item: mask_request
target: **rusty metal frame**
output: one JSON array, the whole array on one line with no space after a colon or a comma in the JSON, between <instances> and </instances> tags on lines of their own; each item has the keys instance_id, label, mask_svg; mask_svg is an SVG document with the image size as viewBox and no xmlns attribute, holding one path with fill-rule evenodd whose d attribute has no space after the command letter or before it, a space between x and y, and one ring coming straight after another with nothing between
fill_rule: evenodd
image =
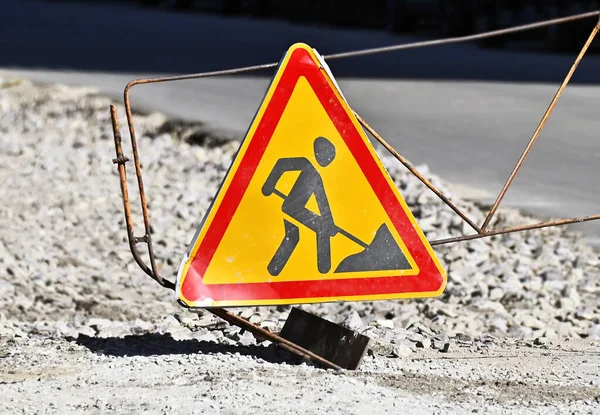
<instances>
[{"instance_id":1,"label":"rusty metal frame","mask_svg":"<svg viewBox=\"0 0 600 415\"><path fill-rule=\"evenodd\" d=\"M590 34L541 119L537 127L488 213L480 227L390 145L358 114L354 112L360 124L388 151L417 178L477 233L430 241L433 246L516 232L590 221L600 219L600 214L490 230L488 227L507 191L543 129L557 102L600 28L600 11L595 11L472 35L418 42L332 54L323 56L327 60L347 58L424 47L435 46L472 41L507 34L531 30L556 24L571 22L595 16L599 17ZM152 244L150 220L144 188L131 107L130 92L134 86L140 85L238 74L277 67L276 62L246 67L201 73L133 80L127 84L124 90L124 103L131 142L145 231L144 235L140 237L135 236L127 185L126 164L130 160L123 155L122 140L115 106L111 104L110 109L115 143L116 157L113 161L118 166L129 246L134 259L143 271L165 288L175 290L175 284L159 275ZM338 366L305 349L251 323L221 308L206 308L213 314L258 336L269 340L291 352L308 357L329 368L340 369ZM150 267L143 261L137 247L138 243L146 243L150 262Z\"/></svg>"}]
</instances>

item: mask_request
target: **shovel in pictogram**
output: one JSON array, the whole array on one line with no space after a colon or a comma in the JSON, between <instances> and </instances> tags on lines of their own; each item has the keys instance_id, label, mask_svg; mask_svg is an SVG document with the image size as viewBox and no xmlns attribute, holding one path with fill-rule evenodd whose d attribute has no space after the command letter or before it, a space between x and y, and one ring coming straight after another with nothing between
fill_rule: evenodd
<instances>
[{"instance_id":1,"label":"shovel in pictogram","mask_svg":"<svg viewBox=\"0 0 600 415\"><path fill-rule=\"evenodd\" d=\"M342 260L333 273L373 271L400 270L410 269L411 267L406 257L394 239L387 225L384 223L378 229L372 241L368 244L349 232L336 225L336 231L365 249L357 253L352 254ZM285 200L286 195L275 189L273 193Z\"/></svg>"}]
</instances>

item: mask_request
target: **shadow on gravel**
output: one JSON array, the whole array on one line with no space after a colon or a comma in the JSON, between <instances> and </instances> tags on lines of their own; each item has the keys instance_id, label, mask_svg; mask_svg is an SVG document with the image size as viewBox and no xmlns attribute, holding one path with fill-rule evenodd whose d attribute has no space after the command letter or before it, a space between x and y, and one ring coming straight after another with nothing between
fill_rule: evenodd
<instances>
[{"instance_id":1,"label":"shadow on gravel","mask_svg":"<svg viewBox=\"0 0 600 415\"><path fill-rule=\"evenodd\" d=\"M283 363L294 365L304 363L303 359L272 344L265 346L254 345L250 346L222 344L208 341L199 341L194 339L176 340L169 334L160 334L149 333L138 335L129 335L122 337L109 337L105 338L93 337L81 334L77 337L69 340L88 349L93 353L119 357L134 356L149 357L154 356L202 354L212 355L223 354L238 354L244 356L249 356L269 362L279 364Z\"/></svg>"}]
</instances>

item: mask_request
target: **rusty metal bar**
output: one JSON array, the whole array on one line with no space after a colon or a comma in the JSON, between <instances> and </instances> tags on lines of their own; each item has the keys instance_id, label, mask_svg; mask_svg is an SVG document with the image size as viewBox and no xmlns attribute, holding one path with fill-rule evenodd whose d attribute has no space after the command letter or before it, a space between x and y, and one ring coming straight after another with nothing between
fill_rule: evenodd
<instances>
[{"instance_id":1,"label":"rusty metal bar","mask_svg":"<svg viewBox=\"0 0 600 415\"><path fill-rule=\"evenodd\" d=\"M229 312L222 308L207 308L208 311L228 322L252 333L253 334L260 336L289 351L300 356L305 356L317 362L326 367L338 370L342 370L342 368L335 364L304 348L294 343L289 341L274 333L268 331L252 323L241 317Z\"/></svg>"},{"instance_id":2,"label":"rusty metal bar","mask_svg":"<svg viewBox=\"0 0 600 415\"><path fill-rule=\"evenodd\" d=\"M138 264L148 275L153 276L151 271L142 261L137 251L135 238L133 228L127 182L125 164L129 159L123 155L122 147L122 143L115 106L111 104L110 109L115 144L116 158L112 160L114 164L118 164L118 169L122 194L128 238L130 248L135 260Z\"/></svg>"},{"instance_id":3,"label":"rusty metal bar","mask_svg":"<svg viewBox=\"0 0 600 415\"><path fill-rule=\"evenodd\" d=\"M483 233L487 227L519 170L539 136L563 92L594 38L600 28L600 18L598 23L594 26L587 40L581 49L579 53L556 93L538 125L529 142L500 192L496 200L490 210L481 227Z\"/></svg>"},{"instance_id":4,"label":"rusty metal bar","mask_svg":"<svg viewBox=\"0 0 600 415\"><path fill-rule=\"evenodd\" d=\"M355 112L354 113L360 124L376 139L401 163L416 177L435 194L449 207L478 233L481 232L480 228L445 195L419 172L412 164L401 155L388 143L384 140L382 136L375 131L360 115Z\"/></svg>"},{"instance_id":5,"label":"rusty metal bar","mask_svg":"<svg viewBox=\"0 0 600 415\"><path fill-rule=\"evenodd\" d=\"M135 168L140 196L140 201L142 209L145 232L144 238L148 248L149 257L152 271L157 281L164 280L158 275L158 271L156 266L154 253L152 245L151 230L148 210L141 172L141 167L138 154L137 141L135 135L133 123L129 122L132 117L131 107L126 105L126 117L127 115L129 129Z\"/></svg>"},{"instance_id":6,"label":"rusty metal bar","mask_svg":"<svg viewBox=\"0 0 600 415\"><path fill-rule=\"evenodd\" d=\"M150 78L142 78L134 80L128 83L125 88L125 106L129 101L129 90L136 85L148 84L184 80L199 79L209 77L231 75L271 68L275 67L279 64L276 62L274 63L270 63L245 67L223 70L191 74L180 75ZM131 116L128 116L128 120L130 120Z\"/></svg>"},{"instance_id":7,"label":"rusty metal bar","mask_svg":"<svg viewBox=\"0 0 600 415\"><path fill-rule=\"evenodd\" d=\"M171 282L160 277L156 271L153 252L151 246L151 241L147 226L146 233L143 237L135 237L128 192L127 180L125 163L130 160L123 154L121 137L115 105L111 105L110 109L115 145L116 157L112 162L117 164L120 178L120 184L122 193L129 246L135 261L142 270L162 286L167 288L174 289L175 285ZM138 242L143 242L147 243L152 266L152 270L144 263L136 246ZM137 158L137 151L134 152L136 166L139 170L139 162ZM141 172L138 171L138 179L141 184ZM140 192L144 191L140 184ZM145 199L142 202L145 209ZM147 209L146 211L145 221L147 218ZM149 227L149 221L145 222Z\"/></svg>"},{"instance_id":8,"label":"rusty metal bar","mask_svg":"<svg viewBox=\"0 0 600 415\"><path fill-rule=\"evenodd\" d=\"M559 226L577 223L581 223L600 219L600 214L594 214L596 215L585 216L554 221L549 221L537 223L536 224L524 225L514 227L500 228L483 232L479 234L475 234L448 238L436 240L429 242L432 246L464 241L499 235L530 230Z\"/></svg>"},{"instance_id":9,"label":"rusty metal bar","mask_svg":"<svg viewBox=\"0 0 600 415\"><path fill-rule=\"evenodd\" d=\"M508 28L474 34L443 39L416 42L376 48L372 48L360 50L327 55L323 57L330 60L336 59L368 55L410 49L433 46L437 46L479 40L486 38L525 31L541 28L555 24L559 24L571 22L595 16L600 14L600 10L582 13L564 17L546 20L538 22L510 27Z\"/></svg>"}]
</instances>

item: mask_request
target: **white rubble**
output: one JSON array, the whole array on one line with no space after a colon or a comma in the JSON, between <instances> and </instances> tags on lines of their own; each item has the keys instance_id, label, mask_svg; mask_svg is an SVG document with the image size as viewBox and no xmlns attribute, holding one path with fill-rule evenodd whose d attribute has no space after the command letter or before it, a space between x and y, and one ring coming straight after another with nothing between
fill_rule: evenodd
<instances>
[{"instance_id":1,"label":"white rubble","mask_svg":"<svg viewBox=\"0 0 600 415\"><path fill-rule=\"evenodd\" d=\"M162 289L139 269L129 252L110 121L108 99L87 88L69 88L59 85L37 86L27 82L0 82L0 242L0 412L61 413L91 411L171 413L396 413L403 410L412 413L597 413L600 406L597 346L600 339L599 263L597 254L566 228L545 229L434 247L448 274L448 287L442 296L433 299L305 305L301 307L373 338L359 370L341 375L309 366L288 353L206 313L197 316L178 307L172 292ZM239 142L219 139L208 134L203 126L171 121L159 114L134 114L150 211L157 261L162 275L172 279L188 245L230 163ZM461 235L470 229L392 157L381 152L382 159L429 240ZM291 307L233 309L245 318L272 331L280 330ZM129 186L137 236L143 234L134 171L129 162ZM535 221L502 207L492 227ZM486 209L453 197L454 201L480 224ZM123 108L118 105L126 155L131 156ZM422 165L418 168L437 186L448 187Z\"/></svg>"},{"instance_id":2,"label":"white rubble","mask_svg":"<svg viewBox=\"0 0 600 415\"><path fill-rule=\"evenodd\" d=\"M87 88L70 88L58 85L38 86L25 81L1 84L0 99L0 189L4 202L0 207L0 309L4 318L1 330L19 326L20 330L67 334L77 330L94 334L108 330L121 332L152 331L166 318L188 314L175 301L173 294L154 283L137 267L128 249L120 190L109 111L110 100ZM448 285L443 295L434 299L302 305L306 309L339 323L352 314L352 325L362 324L364 330L374 321L388 320L386 330L404 330L421 325L434 335L455 335L535 338L598 337L600 318L598 296L600 288L598 255L577 235L560 226L433 247L448 273ZM161 274L172 280L186 248L206 211L240 142L214 138L201 125L173 122L158 114L134 114L152 225L155 250ZM456 236L472 232L452 211L390 155L378 149L387 168L429 240ZM501 207L490 227L497 227L528 223L536 220ZM137 235L144 234L133 166L130 162L128 179ZM290 307L253 309L275 329L280 328ZM452 200L479 224L487 212L477 205L451 196ZM125 154L131 157L123 107L118 104ZM447 185L424 166L418 167L428 179L447 192Z\"/></svg>"}]
</instances>

